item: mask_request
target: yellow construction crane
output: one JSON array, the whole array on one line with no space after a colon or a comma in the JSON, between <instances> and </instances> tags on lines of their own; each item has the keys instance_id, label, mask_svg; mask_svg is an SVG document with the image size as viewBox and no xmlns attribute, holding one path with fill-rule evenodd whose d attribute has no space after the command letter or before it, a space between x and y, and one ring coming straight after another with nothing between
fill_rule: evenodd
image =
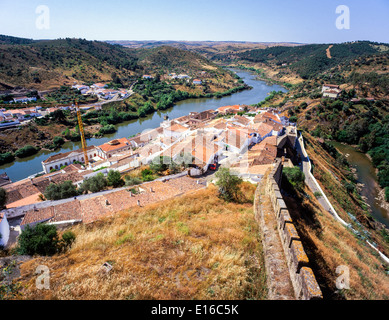
<instances>
[{"instance_id":1,"label":"yellow construction crane","mask_svg":"<svg viewBox=\"0 0 389 320\"><path fill-rule=\"evenodd\" d=\"M79 127L80 132L81 136L82 147L84 155L85 167L87 167L89 163L87 152L87 147L86 143L84 130L82 121L81 112L79 108L77 101L76 104L76 108L78 121Z\"/></svg>"}]
</instances>

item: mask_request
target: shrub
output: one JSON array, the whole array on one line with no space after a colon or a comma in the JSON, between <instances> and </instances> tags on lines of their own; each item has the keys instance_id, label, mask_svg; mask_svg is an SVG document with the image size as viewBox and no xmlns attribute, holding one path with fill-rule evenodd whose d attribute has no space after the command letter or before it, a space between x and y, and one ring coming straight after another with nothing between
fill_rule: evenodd
<instances>
[{"instance_id":1,"label":"shrub","mask_svg":"<svg viewBox=\"0 0 389 320\"><path fill-rule=\"evenodd\" d=\"M71 246L74 242L76 238L75 234L71 231L67 231L63 233L61 242L60 243L60 249L63 251L65 251L71 247Z\"/></svg>"},{"instance_id":2,"label":"shrub","mask_svg":"<svg viewBox=\"0 0 389 320\"><path fill-rule=\"evenodd\" d=\"M150 168L153 172L158 173L160 173L167 170L169 166L172 162L172 159L169 157L165 156L161 156L153 159L152 163L150 164Z\"/></svg>"},{"instance_id":3,"label":"shrub","mask_svg":"<svg viewBox=\"0 0 389 320\"><path fill-rule=\"evenodd\" d=\"M107 125L106 125L99 130L99 133L103 135L106 134L115 133L116 131L116 129L114 125L110 124L109 124Z\"/></svg>"},{"instance_id":4,"label":"shrub","mask_svg":"<svg viewBox=\"0 0 389 320\"><path fill-rule=\"evenodd\" d=\"M19 149L15 152L15 156L19 158L23 158L28 157L35 154L40 150L38 149L33 146L28 145L24 147L20 149Z\"/></svg>"},{"instance_id":5,"label":"shrub","mask_svg":"<svg viewBox=\"0 0 389 320\"><path fill-rule=\"evenodd\" d=\"M243 181L241 178L236 175L232 174L228 168L221 168L216 174L216 178L219 180L215 183L219 188L219 196L226 201L230 202L232 201L236 201L238 200L239 192L240 191L239 186Z\"/></svg>"},{"instance_id":6,"label":"shrub","mask_svg":"<svg viewBox=\"0 0 389 320\"><path fill-rule=\"evenodd\" d=\"M58 136L53 139L53 144L56 146L60 146L64 144L65 142L63 138L62 137L58 137Z\"/></svg>"},{"instance_id":7,"label":"shrub","mask_svg":"<svg viewBox=\"0 0 389 320\"><path fill-rule=\"evenodd\" d=\"M129 176L125 176L125 182L126 186L131 186L138 185L142 183L142 180L138 178Z\"/></svg>"},{"instance_id":8,"label":"shrub","mask_svg":"<svg viewBox=\"0 0 389 320\"><path fill-rule=\"evenodd\" d=\"M323 196L321 192L320 191L316 191L315 193L314 191L314 196L317 198L319 198Z\"/></svg>"},{"instance_id":9,"label":"shrub","mask_svg":"<svg viewBox=\"0 0 389 320\"><path fill-rule=\"evenodd\" d=\"M14 155L10 152L8 152L0 154L0 165L3 165L4 164L13 162L15 159Z\"/></svg>"},{"instance_id":10,"label":"shrub","mask_svg":"<svg viewBox=\"0 0 389 320\"><path fill-rule=\"evenodd\" d=\"M144 171L143 169L141 173L142 177L143 182L152 181L156 178L153 175L153 171L149 169L144 169Z\"/></svg>"}]
</instances>

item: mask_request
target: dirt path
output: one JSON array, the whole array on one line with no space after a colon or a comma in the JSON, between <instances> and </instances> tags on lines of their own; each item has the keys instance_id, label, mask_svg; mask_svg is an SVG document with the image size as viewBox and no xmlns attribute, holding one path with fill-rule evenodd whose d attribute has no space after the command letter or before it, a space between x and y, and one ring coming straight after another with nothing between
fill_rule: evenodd
<instances>
[{"instance_id":1,"label":"dirt path","mask_svg":"<svg viewBox=\"0 0 389 320\"><path fill-rule=\"evenodd\" d=\"M328 58L331 59L332 59L331 53L330 50L333 46L334 45L330 45L328 49L327 47L326 53Z\"/></svg>"},{"instance_id":2,"label":"dirt path","mask_svg":"<svg viewBox=\"0 0 389 320\"><path fill-rule=\"evenodd\" d=\"M277 224L274 212L270 201L270 197L265 193L264 180L262 180L263 182L258 186L255 197L255 206L256 218L260 225L262 233L262 238L265 260L265 265L267 276L268 298L270 300L295 300L294 292L290 278L289 271L282 245L281 240L277 231Z\"/></svg>"}]
</instances>

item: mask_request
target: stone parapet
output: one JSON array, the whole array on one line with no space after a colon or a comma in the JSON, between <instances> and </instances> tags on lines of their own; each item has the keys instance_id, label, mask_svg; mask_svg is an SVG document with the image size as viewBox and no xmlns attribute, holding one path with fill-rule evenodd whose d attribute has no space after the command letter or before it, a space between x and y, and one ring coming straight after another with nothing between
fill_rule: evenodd
<instances>
[{"instance_id":1,"label":"stone parapet","mask_svg":"<svg viewBox=\"0 0 389 320\"><path fill-rule=\"evenodd\" d=\"M292 283L295 293L296 298L300 300L315 300L323 298L322 293L312 270L309 265L309 260L304 249L303 245L280 190L283 166L282 159L277 158L273 168L267 180L265 190L269 195L277 222L278 231L280 236L287 262Z\"/></svg>"}]
</instances>

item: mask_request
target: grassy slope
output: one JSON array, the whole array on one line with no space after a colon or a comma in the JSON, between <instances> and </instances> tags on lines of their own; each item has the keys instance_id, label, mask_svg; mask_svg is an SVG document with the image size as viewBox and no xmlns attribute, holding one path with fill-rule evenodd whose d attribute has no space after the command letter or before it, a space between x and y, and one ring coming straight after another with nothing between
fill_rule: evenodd
<instances>
[{"instance_id":1,"label":"grassy slope","mask_svg":"<svg viewBox=\"0 0 389 320\"><path fill-rule=\"evenodd\" d=\"M370 300L385 300L389 299L389 280L381 261L376 252L371 249L365 242L358 239L348 230L346 229L328 213L324 211L309 189L305 188L305 193L310 196L310 199L305 198L302 194L299 194L301 201L287 197L285 199L296 227L303 242L305 250L311 262L311 264L322 290L325 299ZM336 280L340 275L335 270L340 266L345 266L349 268L350 280L350 290L338 290L336 287ZM331 199L331 203L338 204Z\"/></svg>"},{"instance_id":2,"label":"grassy slope","mask_svg":"<svg viewBox=\"0 0 389 320\"><path fill-rule=\"evenodd\" d=\"M265 277L262 265L261 245L258 234L258 228L254 218L252 203L242 204L226 203L218 198L216 188L212 186L204 190L143 208L134 209L118 214L115 218L104 220L88 226L82 225L73 229L77 236L76 242L68 253L55 256L51 258L36 258L22 265L22 283L26 288L23 293L25 299L261 299L265 297ZM44 292L35 288L34 269L42 263L50 268L52 290ZM103 275L98 271L105 261L110 261L114 268L110 275ZM246 194L252 198L255 191L255 186L245 184L244 189Z\"/></svg>"}]
</instances>

